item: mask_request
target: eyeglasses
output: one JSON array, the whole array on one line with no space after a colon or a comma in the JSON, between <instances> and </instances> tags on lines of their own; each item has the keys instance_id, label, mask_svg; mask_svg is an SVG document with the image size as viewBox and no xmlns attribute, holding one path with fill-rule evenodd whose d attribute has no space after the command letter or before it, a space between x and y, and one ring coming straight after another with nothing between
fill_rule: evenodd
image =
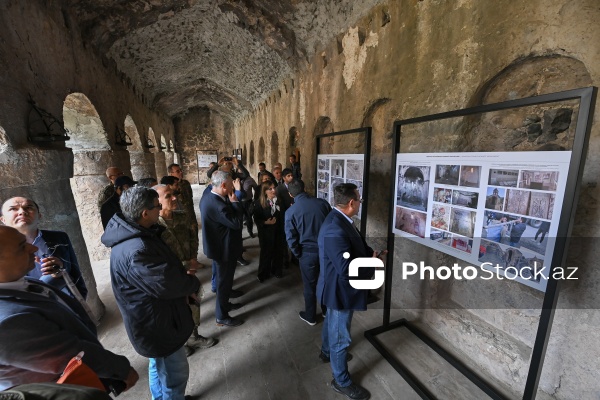
<instances>
[{"instance_id":1,"label":"eyeglasses","mask_svg":"<svg viewBox=\"0 0 600 400\"><path fill-rule=\"evenodd\" d=\"M162 204L160 203L157 205L155 205L149 208L148 209L148 210L152 210L156 208L159 208L157 209L162 210Z\"/></svg>"}]
</instances>

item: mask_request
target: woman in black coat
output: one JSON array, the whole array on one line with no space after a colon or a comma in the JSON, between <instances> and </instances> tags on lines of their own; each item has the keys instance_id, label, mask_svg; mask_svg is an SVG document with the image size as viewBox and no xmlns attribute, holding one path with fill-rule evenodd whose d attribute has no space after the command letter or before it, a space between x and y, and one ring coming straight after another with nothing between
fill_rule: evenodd
<instances>
[{"instance_id":1,"label":"woman in black coat","mask_svg":"<svg viewBox=\"0 0 600 400\"><path fill-rule=\"evenodd\" d=\"M260 258L257 278L259 282L263 282L270 277L271 274L278 278L282 278L282 269L286 247L283 214L280 210L279 204L276 194L274 182L269 181L261 183L259 195L255 202L254 211L254 220L258 229L259 242L260 246Z\"/></svg>"}]
</instances>

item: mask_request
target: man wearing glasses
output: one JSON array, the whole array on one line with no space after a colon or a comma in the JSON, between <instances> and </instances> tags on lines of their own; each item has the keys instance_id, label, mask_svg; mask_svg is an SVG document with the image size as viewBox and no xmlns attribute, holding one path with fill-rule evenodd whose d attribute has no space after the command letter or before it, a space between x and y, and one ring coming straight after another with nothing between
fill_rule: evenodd
<instances>
[{"instance_id":1,"label":"man wearing glasses","mask_svg":"<svg viewBox=\"0 0 600 400\"><path fill-rule=\"evenodd\" d=\"M101 242L112 249L110 263L111 282L116 301L120 309L128 336L135 350L141 355L149 358L149 383L152 397L156 399L183 399L189 375L189 367L184 346L194 330L194 322L188 304L198 301L197 294L200 288L200 282L196 276L187 272L178 257L160 237L163 228L157 225L161 208L157 191L144 187L133 187L123 193L120 198L121 213L114 214L107 226Z\"/></svg>"}]
</instances>

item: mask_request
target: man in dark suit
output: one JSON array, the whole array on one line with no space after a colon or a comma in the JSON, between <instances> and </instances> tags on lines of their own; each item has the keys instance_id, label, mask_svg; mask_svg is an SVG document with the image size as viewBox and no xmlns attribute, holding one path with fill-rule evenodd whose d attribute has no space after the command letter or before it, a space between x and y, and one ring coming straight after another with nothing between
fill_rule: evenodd
<instances>
[{"instance_id":1,"label":"man in dark suit","mask_svg":"<svg viewBox=\"0 0 600 400\"><path fill-rule=\"evenodd\" d=\"M278 185L276 188L277 197L282 208L281 212L285 213L291 206L294 202L294 200L289 194L288 186L294 179L291 169L287 168L282 171L282 184Z\"/></svg>"},{"instance_id":2,"label":"man in dark suit","mask_svg":"<svg viewBox=\"0 0 600 400\"><path fill-rule=\"evenodd\" d=\"M296 159L296 155L292 153L289 157L290 165L290 169L292 170L293 178L299 180L302 176L300 164Z\"/></svg>"},{"instance_id":3,"label":"man in dark suit","mask_svg":"<svg viewBox=\"0 0 600 400\"><path fill-rule=\"evenodd\" d=\"M68 287L64 277L58 269L63 268L81 295L85 300L88 291L82 276L77 259L68 235L63 232L38 229L40 220L42 216L36 202L28 198L22 197L13 197L4 202L1 209L0 219L5 225L15 228L27 238L27 242L37 247L36 255L38 259L35 268L28 272L27 276L38 279L61 290L72 297L76 297Z\"/></svg>"},{"instance_id":4,"label":"man in dark suit","mask_svg":"<svg viewBox=\"0 0 600 400\"><path fill-rule=\"evenodd\" d=\"M294 256L298 259L304 286L304 296L305 306L304 311L299 311L299 317L311 326L316 325L316 287L319 274L319 250L317 240L321 225L332 209L327 201L309 196L304 190L304 183L300 180L294 180L288 184L289 194L294 198L294 206L289 209L285 215L285 230L287 243ZM324 315L325 307L321 305Z\"/></svg>"},{"instance_id":5,"label":"man in dark suit","mask_svg":"<svg viewBox=\"0 0 600 400\"><path fill-rule=\"evenodd\" d=\"M330 382L333 389L351 399L365 400L370 398L369 391L352 381L348 371L347 362L350 356L347 350L351 342L350 330L353 312L366 310L367 306L368 290L355 289L350 285L349 265L352 260L359 257L376 257L373 249L367 245L353 224L351 217L357 215L362 201L356 185L348 183L335 186L334 193L335 207L326 218L321 227L318 238L319 255L321 268L317 290L317 299L328 308L322 333L323 340L320 357L325 362L330 361L334 379ZM359 272L359 279L369 279L374 273L363 267Z\"/></svg>"},{"instance_id":6,"label":"man in dark suit","mask_svg":"<svg viewBox=\"0 0 600 400\"><path fill-rule=\"evenodd\" d=\"M243 324L242 320L229 316L230 311L240 308L241 304L229 303L237 261L242 252L243 207L235 194L234 189L239 191L241 187L239 178L233 181L229 173L224 171L215 171L211 177L211 190L204 193L200 202L200 207L202 226L203 248L204 254L214 262L216 267L217 297L215 313L217 325L234 327Z\"/></svg>"},{"instance_id":7,"label":"man in dark suit","mask_svg":"<svg viewBox=\"0 0 600 400\"><path fill-rule=\"evenodd\" d=\"M35 266L34 259L37 247L27 242L26 237L12 227L0 226L0 344L0 390L26 383L43 382L55 382L60 376L70 359L83 350L83 361L106 383L120 381L126 389L133 386L139 377L132 367L126 357L115 354L103 348L97 338L95 326L79 303L53 287L35 279L24 277Z\"/></svg>"}]
</instances>

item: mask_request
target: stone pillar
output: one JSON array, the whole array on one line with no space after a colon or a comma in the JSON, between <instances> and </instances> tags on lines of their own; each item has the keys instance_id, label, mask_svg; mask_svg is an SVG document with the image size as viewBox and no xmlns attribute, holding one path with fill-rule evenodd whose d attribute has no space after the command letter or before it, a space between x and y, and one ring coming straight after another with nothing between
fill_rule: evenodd
<instances>
[{"instance_id":1,"label":"stone pillar","mask_svg":"<svg viewBox=\"0 0 600 400\"><path fill-rule=\"evenodd\" d=\"M174 163L174 153L170 151L169 151L165 153L165 163L167 166L173 163Z\"/></svg>"},{"instance_id":2,"label":"stone pillar","mask_svg":"<svg viewBox=\"0 0 600 400\"><path fill-rule=\"evenodd\" d=\"M165 153L161 151L162 152L153 153L155 158L155 166L157 177L157 178L160 182L161 177L168 175L167 170L166 157Z\"/></svg>"},{"instance_id":3,"label":"stone pillar","mask_svg":"<svg viewBox=\"0 0 600 400\"><path fill-rule=\"evenodd\" d=\"M157 174L155 166L155 158L153 153L148 153L140 151L130 151L130 157L131 171L133 180L137 180L148 177L157 177Z\"/></svg>"},{"instance_id":4,"label":"stone pillar","mask_svg":"<svg viewBox=\"0 0 600 400\"><path fill-rule=\"evenodd\" d=\"M100 213L97 205L98 193L110 182L105 174L106 168L113 166L119 167L126 175L130 176L129 155L127 151L96 150L74 151L74 169L71 187L79 216L81 221L82 231L90 258L94 261L108 259L110 255L110 249L105 247L100 240L104 231L101 222Z\"/></svg>"},{"instance_id":5,"label":"stone pillar","mask_svg":"<svg viewBox=\"0 0 600 400\"><path fill-rule=\"evenodd\" d=\"M0 190L0 198L4 199L14 196L22 196L31 198L39 204L41 216L40 229L65 231L69 236L78 260L80 269L88 290L87 301L95 315L99 317L104 314L104 306L98 296L95 280L91 266L80 223L73 194L70 186L69 179L73 174L73 153L68 149L50 150L28 147L14 151L10 148L0 154L0 174L3 180Z\"/></svg>"}]
</instances>

